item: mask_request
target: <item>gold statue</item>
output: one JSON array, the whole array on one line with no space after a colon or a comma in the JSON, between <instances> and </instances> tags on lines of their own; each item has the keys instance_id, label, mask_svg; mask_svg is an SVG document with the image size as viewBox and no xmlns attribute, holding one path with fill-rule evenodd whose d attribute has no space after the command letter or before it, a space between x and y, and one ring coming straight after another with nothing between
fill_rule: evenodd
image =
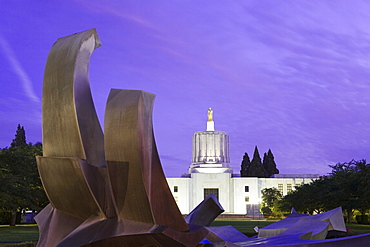
<instances>
[{"instance_id":1,"label":"gold statue","mask_svg":"<svg viewBox=\"0 0 370 247\"><path fill-rule=\"evenodd\" d=\"M209 108L208 111L208 121L213 121L213 112L212 108Z\"/></svg>"}]
</instances>

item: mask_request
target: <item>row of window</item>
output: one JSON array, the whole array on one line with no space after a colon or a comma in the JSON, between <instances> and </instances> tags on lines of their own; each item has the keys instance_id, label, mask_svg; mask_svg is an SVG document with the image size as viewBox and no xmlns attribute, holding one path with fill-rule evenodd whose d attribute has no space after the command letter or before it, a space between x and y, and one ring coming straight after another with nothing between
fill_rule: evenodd
<instances>
[{"instance_id":1,"label":"row of window","mask_svg":"<svg viewBox=\"0 0 370 247\"><path fill-rule=\"evenodd\" d=\"M292 184L287 184L287 193L290 193L292 190ZM283 195L283 184L278 184L278 189ZM174 186L173 192L178 192L178 186ZM249 186L245 186L245 192L249 192ZM218 193L218 189L204 189L207 190L217 190L217 195ZM210 192L209 194L212 193L214 192ZM249 198L248 196L248 200L249 202Z\"/></svg>"},{"instance_id":2,"label":"row of window","mask_svg":"<svg viewBox=\"0 0 370 247\"><path fill-rule=\"evenodd\" d=\"M292 188L292 184L287 184L287 193L290 193L291 192L293 187ZM283 184L278 184L278 189L283 195ZM249 192L249 186L245 186L245 192Z\"/></svg>"},{"instance_id":3,"label":"row of window","mask_svg":"<svg viewBox=\"0 0 370 247\"><path fill-rule=\"evenodd\" d=\"M282 195L284 190L283 189L283 184L278 184L278 189L281 193ZM292 190L292 184L287 184L287 193L290 193Z\"/></svg>"}]
</instances>

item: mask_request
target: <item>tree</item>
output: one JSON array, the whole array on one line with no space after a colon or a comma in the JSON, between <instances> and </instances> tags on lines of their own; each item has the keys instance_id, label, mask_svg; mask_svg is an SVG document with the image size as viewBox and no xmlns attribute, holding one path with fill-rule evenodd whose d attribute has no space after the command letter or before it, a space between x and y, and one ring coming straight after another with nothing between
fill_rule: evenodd
<instances>
[{"instance_id":1,"label":"tree","mask_svg":"<svg viewBox=\"0 0 370 247\"><path fill-rule=\"evenodd\" d=\"M370 171L370 165L366 164L366 160L361 160L357 161L353 160L352 161L343 163L339 163L333 166L329 166L332 168L331 176L333 181L333 197L333 201L342 206L347 213L347 218L349 223L351 223L354 208L360 210L363 214L370 206L370 201L369 192L366 191L369 185Z\"/></svg>"},{"instance_id":2,"label":"tree","mask_svg":"<svg viewBox=\"0 0 370 247\"><path fill-rule=\"evenodd\" d=\"M263 166L266 172L266 177L270 177L275 174L279 174L279 170L277 168L276 164L274 160L274 157L271 151L271 149L269 149L267 153L268 154L264 153L263 164Z\"/></svg>"},{"instance_id":3,"label":"tree","mask_svg":"<svg viewBox=\"0 0 370 247\"><path fill-rule=\"evenodd\" d=\"M266 177L266 172L262 164L262 163L257 146L255 146L255 148L253 158L248 168L247 173L247 177Z\"/></svg>"},{"instance_id":4,"label":"tree","mask_svg":"<svg viewBox=\"0 0 370 247\"><path fill-rule=\"evenodd\" d=\"M319 213L325 211L341 206L346 214L348 223L351 223L354 209L358 209L364 216L366 210L370 209L370 193L368 189L370 185L370 165L366 164L366 160L361 160L357 161L353 160L351 162L339 163L331 167L332 171L329 175L323 176L309 184L305 184L296 188L296 190L284 197L278 205L284 210L286 210L288 206L293 207L298 211L311 213L315 212Z\"/></svg>"},{"instance_id":5,"label":"tree","mask_svg":"<svg viewBox=\"0 0 370 247\"><path fill-rule=\"evenodd\" d=\"M42 156L42 146L40 142L34 145L30 144L25 144L24 128L19 126L18 127L16 136L9 148L4 148L0 150L0 176L1 182L0 189L0 207L4 209L12 212L12 218L10 224L15 226L15 217L18 210L27 209L38 210L45 206L48 202L39 177L35 156Z\"/></svg>"},{"instance_id":6,"label":"tree","mask_svg":"<svg viewBox=\"0 0 370 247\"><path fill-rule=\"evenodd\" d=\"M285 196L279 201L278 206L281 211L288 212L293 207L299 212L313 214L314 212L319 213L327 209L329 210L336 207L329 208L333 205L329 205L331 199L327 199L330 195L329 191L331 190L330 184L331 182L327 176L323 176L316 180L315 180L309 184L305 184L295 187L297 188Z\"/></svg>"},{"instance_id":7,"label":"tree","mask_svg":"<svg viewBox=\"0 0 370 247\"><path fill-rule=\"evenodd\" d=\"M23 146L27 144L26 141L26 136L25 131L23 126L20 126L20 124L18 124L16 132L15 137L12 141L11 146L12 148L19 147Z\"/></svg>"},{"instance_id":8,"label":"tree","mask_svg":"<svg viewBox=\"0 0 370 247\"><path fill-rule=\"evenodd\" d=\"M251 162L250 163L250 159L247 153L245 153L243 157L242 163L241 165L241 169L240 171L241 177L247 177L249 167Z\"/></svg>"},{"instance_id":9,"label":"tree","mask_svg":"<svg viewBox=\"0 0 370 247\"><path fill-rule=\"evenodd\" d=\"M243 160L241 165L241 169L240 171L241 177L256 177L263 178L267 177L268 178L272 176L274 174L279 174L279 169L278 171L271 149L269 149L267 153L268 154L264 153L263 162L261 160L257 146L255 146L255 148L252 161L250 161L250 159L247 153L243 156Z\"/></svg>"},{"instance_id":10,"label":"tree","mask_svg":"<svg viewBox=\"0 0 370 247\"><path fill-rule=\"evenodd\" d=\"M276 188L272 187L274 188L266 188L261 191L262 197L262 210L264 214L268 214L272 212L276 209L276 203L281 199L282 195L280 191Z\"/></svg>"}]
</instances>

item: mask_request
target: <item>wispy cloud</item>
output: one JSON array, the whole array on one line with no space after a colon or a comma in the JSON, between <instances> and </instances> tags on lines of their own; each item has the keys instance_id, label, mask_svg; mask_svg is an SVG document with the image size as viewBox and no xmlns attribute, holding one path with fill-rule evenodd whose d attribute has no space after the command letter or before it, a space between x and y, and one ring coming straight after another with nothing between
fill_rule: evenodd
<instances>
[{"instance_id":1,"label":"wispy cloud","mask_svg":"<svg viewBox=\"0 0 370 247\"><path fill-rule=\"evenodd\" d=\"M31 100L38 103L40 102L40 100L35 93L33 89L32 82L24 69L15 55L13 51L5 39L0 35L0 48L8 61L9 61L10 66L14 72L19 78L22 85L22 87L26 96Z\"/></svg>"},{"instance_id":2,"label":"wispy cloud","mask_svg":"<svg viewBox=\"0 0 370 247\"><path fill-rule=\"evenodd\" d=\"M84 0L75 0L75 3L76 2L91 10L95 12L103 13L117 17L125 20L129 20L143 27L157 31L160 31L160 28L157 27L153 24L148 21L144 18L142 18L138 15L128 13L127 8L123 8L121 5L117 5L117 6L105 4L106 3L95 2Z\"/></svg>"}]
</instances>

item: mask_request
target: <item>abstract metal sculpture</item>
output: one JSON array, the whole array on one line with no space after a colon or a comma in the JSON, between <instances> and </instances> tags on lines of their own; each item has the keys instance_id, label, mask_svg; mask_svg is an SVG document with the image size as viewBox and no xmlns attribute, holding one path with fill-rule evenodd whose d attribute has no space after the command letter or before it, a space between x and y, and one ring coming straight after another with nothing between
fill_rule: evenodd
<instances>
[{"instance_id":1,"label":"abstract metal sculpture","mask_svg":"<svg viewBox=\"0 0 370 247\"><path fill-rule=\"evenodd\" d=\"M41 231L38 246L138 246L149 244L156 246L195 246L209 233L205 227L189 225L182 216L167 184L160 162L153 133L152 120L152 111L155 95L142 91L112 89L108 98L105 117L105 134L101 128L95 110L90 90L88 75L88 67L91 53L101 45L95 29L86 31L58 39L50 51L45 70L43 93L43 140L44 152L42 157L37 157L38 169L50 204L35 217ZM210 215L213 220L222 210L216 207L215 211L211 211Z\"/></svg>"}]
</instances>

